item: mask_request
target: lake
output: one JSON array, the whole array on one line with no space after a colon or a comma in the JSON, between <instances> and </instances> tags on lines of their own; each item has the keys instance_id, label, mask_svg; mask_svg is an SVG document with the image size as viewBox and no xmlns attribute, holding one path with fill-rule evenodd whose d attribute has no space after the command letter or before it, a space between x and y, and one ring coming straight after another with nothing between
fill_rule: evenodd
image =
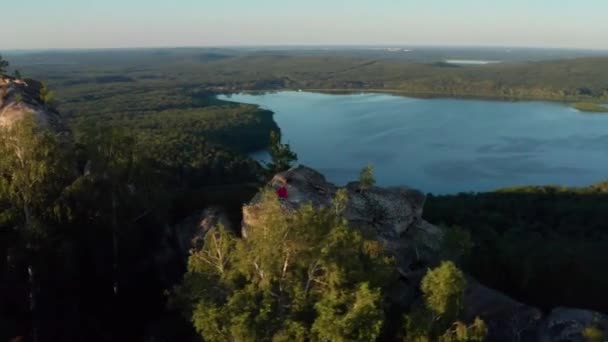
<instances>
[{"instance_id":1,"label":"lake","mask_svg":"<svg viewBox=\"0 0 608 342\"><path fill-rule=\"evenodd\" d=\"M428 192L439 194L475 191L486 191L509 186L557 184L567 186L582 186L608 179L608 115L583 114L565 104L542 102L511 102L451 99L422 99L380 94L333 95L302 92L279 92L259 95L247 94L236 94L219 98L238 102L255 104L275 112L275 119L282 131L284 142L288 142L298 154L300 163L317 169L331 181L341 184L357 179L359 170L368 163L374 164L378 185L406 185Z\"/></svg>"}]
</instances>

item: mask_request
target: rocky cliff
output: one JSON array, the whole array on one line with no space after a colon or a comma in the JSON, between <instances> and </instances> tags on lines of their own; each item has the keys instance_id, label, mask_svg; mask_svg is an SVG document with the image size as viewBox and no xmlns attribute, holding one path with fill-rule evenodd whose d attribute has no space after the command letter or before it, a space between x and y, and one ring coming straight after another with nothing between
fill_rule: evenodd
<instances>
[{"instance_id":1,"label":"rocky cliff","mask_svg":"<svg viewBox=\"0 0 608 342\"><path fill-rule=\"evenodd\" d=\"M41 97L41 91L44 87L40 82L29 79L21 80L8 76L0 76L0 127L6 127L21 119L28 114L32 114L39 124L50 129L59 134L65 136L69 136L70 132L67 126L57 111L51 106L43 101Z\"/></svg>"},{"instance_id":2,"label":"rocky cliff","mask_svg":"<svg viewBox=\"0 0 608 342\"><path fill-rule=\"evenodd\" d=\"M393 187L387 188L373 187L362 192L358 183L351 183L344 187L348 196L348 203L345 214L352 227L356 227L369 237L377 238L396 259L396 265L404 283L403 290L410 293L401 296L400 300L413 301L420 280L427 268L437 262L441 252L441 243L445 229L426 222L422 217L425 196L419 191L405 187ZM481 285L474 279L468 276L468 286L465 293L465 317L471 320L476 316L480 316L489 325L489 341L539 341L548 342L567 341L580 342L584 341L582 330L593 324L608 332L608 321L605 316L591 311L563 308L558 308L546 315L537 308L520 303L504 294ZM275 176L268 185L277 189L282 186L286 187L289 196L282 201L287 209L294 209L306 203L312 203L315 207L329 206L337 191L341 188L326 181L323 175L305 166L298 166ZM248 205L244 206L242 228L245 236L249 225L255 221L258 211L259 194Z\"/></svg>"},{"instance_id":3,"label":"rocky cliff","mask_svg":"<svg viewBox=\"0 0 608 342\"><path fill-rule=\"evenodd\" d=\"M351 224L362 230L365 234L381 241L385 246L396 258L399 271L403 274L407 274L416 268L415 264L421 259L430 259L438 248L442 235L442 231L436 227L426 222L421 218L425 197L421 192L405 187L382 188L374 187L360 192L360 187L356 182L346 185L348 204L344 212L345 216ZM271 187L278 188L282 186L286 186L289 196L283 202L285 207L294 209L305 203L310 203L318 207L329 206L340 188L326 181L323 175L307 167L299 166L288 171L277 175L270 182ZM256 219L258 208L257 203L259 199L259 195L243 208L243 234L246 235L247 226Z\"/></svg>"}]
</instances>

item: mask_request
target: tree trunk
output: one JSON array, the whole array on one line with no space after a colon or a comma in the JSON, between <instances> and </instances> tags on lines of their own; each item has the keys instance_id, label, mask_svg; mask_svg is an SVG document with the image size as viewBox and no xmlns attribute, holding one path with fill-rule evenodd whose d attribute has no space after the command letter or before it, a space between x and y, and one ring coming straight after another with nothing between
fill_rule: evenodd
<instances>
[{"instance_id":1,"label":"tree trunk","mask_svg":"<svg viewBox=\"0 0 608 342\"><path fill-rule=\"evenodd\" d=\"M117 211L118 205L115 193L113 191L112 196L112 229L113 251L113 291L115 296L118 295L119 287L118 275L119 267L119 259L118 261L119 253L118 249L119 247L119 237L117 215Z\"/></svg>"},{"instance_id":2,"label":"tree trunk","mask_svg":"<svg viewBox=\"0 0 608 342\"><path fill-rule=\"evenodd\" d=\"M33 263L29 263L27 268L28 272L29 298L29 307L32 317L32 324L31 333L33 342L37 342L39 335L39 326L37 308L37 282L36 275Z\"/></svg>"},{"instance_id":3,"label":"tree trunk","mask_svg":"<svg viewBox=\"0 0 608 342\"><path fill-rule=\"evenodd\" d=\"M29 308L32 319L31 318L32 341L37 342L39 338L39 327L37 307L37 297L38 287L34 263L32 259L35 253L34 248L31 241L28 241L26 245L28 263L27 267L28 279L28 287L29 291L28 296ZM28 205L24 205L23 210L24 211L25 225L26 230L32 229L33 221L31 211Z\"/></svg>"}]
</instances>

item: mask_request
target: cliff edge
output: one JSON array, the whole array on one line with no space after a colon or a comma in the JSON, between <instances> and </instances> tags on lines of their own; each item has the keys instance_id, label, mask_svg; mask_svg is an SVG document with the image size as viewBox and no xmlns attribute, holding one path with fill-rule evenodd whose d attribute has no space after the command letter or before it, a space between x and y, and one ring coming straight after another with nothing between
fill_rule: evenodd
<instances>
[{"instance_id":1,"label":"cliff edge","mask_svg":"<svg viewBox=\"0 0 608 342\"><path fill-rule=\"evenodd\" d=\"M51 129L54 132L62 136L70 136L70 131L61 116L52 106L45 102L41 96L44 87L42 83L31 79L20 80L9 76L0 76L0 127L7 127L22 119L25 115L32 114L37 122L43 127Z\"/></svg>"},{"instance_id":2,"label":"cliff edge","mask_svg":"<svg viewBox=\"0 0 608 342\"><path fill-rule=\"evenodd\" d=\"M288 210L295 209L308 202L317 207L329 207L338 190L345 189L348 197L348 203L344 213L351 226L360 229L364 235L382 242L385 247L395 258L398 271L401 275L403 284L400 291L405 293L395 296L406 305L411 304L419 294L418 286L427 269L438 262L442 254L442 240L446 228L435 226L425 221L422 217L425 195L419 191L406 187L374 187L362 190L358 182L349 183L344 187L339 187L327 181L323 175L312 169L302 165L275 175L269 183L270 188L286 187L288 196L281 201ZM552 342L563 341L584 342L583 330L592 324L608 332L608 320L605 315L593 311L565 308L557 308L547 314L534 307L519 302L500 292L484 286L471 277L467 277L468 282L464 297L465 317L471 320L478 315L488 324L489 332L488 341L535 341ZM254 224L258 214L259 193L243 209L242 233L246 238L248 226Z\"/></svg>"}]
</instances>

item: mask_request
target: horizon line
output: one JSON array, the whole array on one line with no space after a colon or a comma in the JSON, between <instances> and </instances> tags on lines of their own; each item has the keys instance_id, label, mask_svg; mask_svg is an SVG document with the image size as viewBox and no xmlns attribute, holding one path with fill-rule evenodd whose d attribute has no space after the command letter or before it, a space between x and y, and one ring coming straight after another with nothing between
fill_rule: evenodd
<instances>
[{"instance_id":1,"label":"horizon line","mask_svg":"<svg viewBox=\"0 0 608 342\"><path fill-rule=\"evenodd\" d=\"M75 51L116 50L134 50L157 49L252 49L256 48L260 49L277 48L367 48L372 47L377 48L381 47L388 48L401 47L420 48L467 48L490 49L523 49L556 50L589 51L608 52L608 48L571 47L559 46L543 46L521 45L485 45L463 44L408 44L404 43L386 44L350 44L344 43L328 44L298 43L276 44L235 44L213 45L177 45L173 46L165 45L120 46L112 47L71 47L49 48L12 48L0 50L0 52L14 52Z\"/></svg>"}]
</instances>

